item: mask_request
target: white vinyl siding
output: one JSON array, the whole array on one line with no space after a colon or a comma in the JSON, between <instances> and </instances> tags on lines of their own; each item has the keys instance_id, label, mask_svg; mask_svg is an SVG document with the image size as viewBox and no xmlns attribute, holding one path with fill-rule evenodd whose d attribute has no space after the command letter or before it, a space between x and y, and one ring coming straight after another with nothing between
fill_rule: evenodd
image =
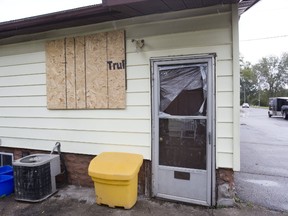
<instances>
[{"instance_id":1,"label":"white vinyl siding","mask_svg":"<svg viewBox=\"0 0 288 216\"><path fill-rule=\"evenodd\" d=\"M234 98L233 74L239 71L233 71L232 14L230 5L185 11L161 15L156 15L107 23L61 30L47 34L51 36L47 40L73 35L86 35L101 31L109 31L115 26L126 31L127 91L127 108L123 110L46 110L46 85L44 40L35 41L31 49L31 42L15 45L0 47L0 85L0 135L4 146L50 150L56 141L61 141L63 151L87 154L98 154L103 151L125 151L143 154L144 158L151 159L151 99L150 58L166 56L199 54L216 53L216 163L217 167L233 168L233 154L240 154L233 149L234 115L233 107L235 103ZM145 45L142 50L137 50L131 39L145 39ZM8 49L9 55L5 56L3 51Z\"/></svg>"},{"instance_id":2,"label":"white vinyl siding","mask_svg":"<svg viewBox=\"0 0 288 216\"><path fill-rule=\"evenodd\" d=\"M26 148L33 148L45 150L51 150L55 141L60 141L62 145L62 151L87 154L98 154L103 151L126 151L144 154L145 158L150 159L151 126L150 122L150 98L149 67L147 72L147 68L141 71L141 67L137 68L140 76L127 70L128 87L127 92L127 109L121 110L47 110L46 85L45 62L45 53L43 49L43 52L27 53L0 57L0 134L3 146ZM42 47L42 42L38 45Z\"/></svg>"}]
</instances>

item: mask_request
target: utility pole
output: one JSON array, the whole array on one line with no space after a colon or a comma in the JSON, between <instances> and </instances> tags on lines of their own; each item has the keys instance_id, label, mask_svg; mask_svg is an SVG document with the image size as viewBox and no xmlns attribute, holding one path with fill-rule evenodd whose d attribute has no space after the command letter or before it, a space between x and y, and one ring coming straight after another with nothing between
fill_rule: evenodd
<instances>
[{"instance_id":1,"label":"utility pole","mask_svg":"<svg viewBox=\"0 0 288 216\"><path fill-rule=\"evenodd\" d=\"M244 103L246 103L246 89L245 91L246 87L245 89L245 84L243 84L244 88Z\"/></svg>"},{"instance_id":2,"label":"utility pole","mask_svg":"<svg viewBox=\"0 0 288 216\"><path fill-rule=\"evenodd\" d=\"M258 92L259 90L258 99L258 105L260 108L260 87L259 89Z\"/></svg>"},{"instance_id":3,"label":"utility pole","mask_svg":"<svg viewBox=\"0 0 288 216\"><path fill-rule=\"evenodd\" d=\"M260 108L260 91L261 93L260 83L258 83L258 105Z\"/></svg>"}]
</instances>

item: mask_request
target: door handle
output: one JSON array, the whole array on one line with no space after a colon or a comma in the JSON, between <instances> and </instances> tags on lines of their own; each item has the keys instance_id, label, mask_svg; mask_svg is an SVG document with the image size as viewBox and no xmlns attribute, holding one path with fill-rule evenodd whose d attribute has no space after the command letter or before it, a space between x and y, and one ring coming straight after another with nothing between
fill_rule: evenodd
<instances>
[{"instance_id":1,"label":"door handle","mask_svg":"<svg viewBox=\"0 0 288 216\"><path fill-rule=\"evenodd\" d=\"M208 132L208 142L210 146L212 142L211 132Z\"/></svg>"}]
</instances>

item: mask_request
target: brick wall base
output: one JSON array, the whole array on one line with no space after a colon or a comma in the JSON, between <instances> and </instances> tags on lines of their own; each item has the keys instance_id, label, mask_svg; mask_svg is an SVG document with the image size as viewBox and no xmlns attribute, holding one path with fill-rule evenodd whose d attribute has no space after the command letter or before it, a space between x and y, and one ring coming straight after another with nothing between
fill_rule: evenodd
<instances>
[{"instance_id":1,"label":"brick wall base","mask_svg":"<svg viewBox=\"0 0 288 216\"><path fill-rule=\"evenodd\" d=\"M90 162L96 155L88 155L68 153L61 153L65 163L67 171L67 177L63 174L57 177L57 186L65 184L70 184L78 186L87 187L94 187L94 184L91 178L88 174L88 167ZM235 191L234 180L234 171L231 169L218 169L216 172L217 206L233 206L234 204ZM144 160L143 164L140 169L138 176L138 193L149 197L151 196L152 174L152 166L151 161ZM25 149L0 147L0 152L5 152L14 154L14 160L18 159L31 154L35 154L40 153L48 154L51 152L44 151Z\"/></svg>"},{"instance_id":2,"label":"brick wall base","mask_svg":"<svg viewBox=\"0 0 288 216\"><path fill-rule=\"evenodd\" d=\"M217 180L216 178L217 192L217 206L225 206L230 207L228 206L233 206L235 202L234 200L235 196L234 174L234 171L231 169L225 169L221 168L216 171Z\"/></svg>"},{"instance_id":3,"label":"brick wall base","mask_svg":"<svg viewBox=\"0 0 288 216\"><path fill-rule=\"evenodd\" d=\"M94 184L91 178L88 174L88 167L90 162L96 155L88 155L68 153L61 153L65 163L67 171L67 180L65 174L57 176L57 186L65 184L70 184L78 186L87 187L94 187ZM139 172L138 179L138 193L142 195L150 196L151 186L151 161L145 160L144 161ZM43 151L26 149L10 148L0 147L0 152L12 153L14 156L14 160L18 159L31 154L35 154L40 153L48 154L51 152ZM64 170L63 164L60 169Z\"/></svg>"}]
</instances>

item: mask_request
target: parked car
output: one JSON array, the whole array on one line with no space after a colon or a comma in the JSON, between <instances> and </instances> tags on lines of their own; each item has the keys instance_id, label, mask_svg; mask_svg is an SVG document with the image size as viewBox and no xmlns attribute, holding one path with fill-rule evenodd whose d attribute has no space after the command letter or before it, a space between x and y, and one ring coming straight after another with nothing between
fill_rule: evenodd
<instances>
[{"instance_id":1,"label":"parked car","mask_svg":"<svg viewBox=\"0 0 288 216\"><path fill-rule=\"evenodd\" d=\"M285 119L288 119L288 97L277 97L273 98L269 98L269 106L268 115L269 117L276 116L281 116Z\"/></svg>"},{"instance_id":2,"label":"parked car","mask_svg":"<svg viewBox=\"0 0 288 216\"><path fill-rule=\"evenodd\" d=\"M281 112L284 119L288 119L288 105L283 105L281 108Z\"/></svg>"},{"instance_id":3,"label":"parked car","mask_svg":"<svg viewBox=\"0 0 288 216\"><path fill-rule=\"evenodd\" d=\"M248 103L243 103L242 106L242 108L249 108L250 107Z\"/></svg>"}]
</instances>

